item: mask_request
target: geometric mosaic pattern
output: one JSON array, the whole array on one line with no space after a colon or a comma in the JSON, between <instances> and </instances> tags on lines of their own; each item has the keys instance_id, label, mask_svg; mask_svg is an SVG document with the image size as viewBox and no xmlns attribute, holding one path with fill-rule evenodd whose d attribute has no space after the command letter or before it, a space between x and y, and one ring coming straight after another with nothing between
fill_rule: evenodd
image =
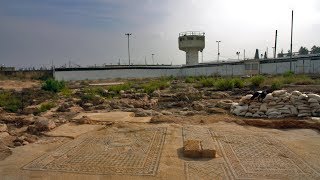
<instances>
[{"instance_id":1,"label":"geometric mosaic pattern","mask_svg":"<svg viewBox=\"0 0 320 180\"><path fill-rule=\"evenodd\" d=\"M246 133L237 134L234 132L215 132L211 131L213 136L219 137L218 141L220 149L227 164L235 179L319 179L320 175L303 160L279 141L267 135L252 133Z\"/></svg>"},{"instance_id":2,"label":"geometric mosaic pattern","mask_svg":"<svg viewBox=\"0 0 320 180\"><path fill-rule=\"evenodd\" d=\"M110 175L117 174L140 175L149 175L154 176L157 172L161 154L166 134L166 128L162 127L157 128L149 128L136 131L120 131L113 133L111 133L106 130L98 131L78 138L61 146L54 151L48 153L36 159L23 167L23 169L30 170L39 170L54 171L78 173L99 174L106 174Z\"/></svg>"},{"instance_id":3,"label":"geometric mosaic pattern","mask_svg":"<svg viewBox=\"0 0 320 180\"><path fill-rule=\"evenodd\" d=\"M182 133L184 141L187 139L192 138L200 140L205 143L213 144L217 152L220 157L209 160L192 160L184 162L186 179L190 180L197 179L320 179L320 174L310 166L296 154L279 141L267 134L259 133L248 131L242 132L233 130L229 131L227 130L221 131L220 129L210 130L206 127L186 126L182 128Z\"/></svg>"},{"instance_id":4,"label":"geometric mosaic pattern","mask_svg":"<svg viewBox=\"0 0 320 180\"><path fill-rule=\"evenodd\" d=\"M223 163L217 163L216 161L210 160L212 161L196 161L186 162L185 165L185 172L187 180L225 180L232 179L230 172L227 169L225 164Z\"/></svg>"}]
</instances>

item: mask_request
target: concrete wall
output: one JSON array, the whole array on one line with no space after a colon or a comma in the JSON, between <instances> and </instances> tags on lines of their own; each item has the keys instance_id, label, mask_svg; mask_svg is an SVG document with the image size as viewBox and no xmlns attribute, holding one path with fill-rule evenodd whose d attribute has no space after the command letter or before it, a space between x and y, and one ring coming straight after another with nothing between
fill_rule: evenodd
<instances>
[{"instance_id":1,"label":"concrete wall","mask_svg":"<svg viewBox=\"0 0 320 180\"><path fill-rule=\"evenodd\" d=\"M65 81L74 80L85 80L90 79L88 80L101 79L105 79L126 78L149 78L153 77L172 76L181 76L180 71L180 69L107 69L105 70L90 70L62 71L55 71L55 79L60 80L67 80Z\"/></svg>"},{"instance_id":2,"label":"concrete wall","mask_svg":"<svg viewBox=\"0 0 320 180\"><path fill-rule=\"evenodd\" d=\"M313 59L309 58L307 59L303 59L293 60L291 63L291 70L296 73L299 74L319 74L320 72L320 59ZM285 61L283 62L261 63L260 64L260 74L281 74L290 71L290 61Z\"/></svg>"},{"instance_id":3,"label":"concrete wall","mask_svg":"<svg viewBox=\"0 0 320 180\"><path fill-rule=\"evenodd\" d=\"M130 78L147 78L167 76L209 76L213 75L230 76L241 76L248 75L248 71L245 68L245 64L242 60L242 62L231 63L211 64L193 66L173 67L162 67L158 66L150 67L124 67L120 68L96 69L80 69L82 68L67 70L63 70L63 69L55 71L54 76L57 80L75 80L98 79ZM292 70L296 73L316 74L320 74L320 57L318 56L315 58L298 58L294 59L291 63ZM259 74L281 74L290 71L290 59L278 59L272 60L263 60L259 62Z\"/></svg>"}]
</instances>

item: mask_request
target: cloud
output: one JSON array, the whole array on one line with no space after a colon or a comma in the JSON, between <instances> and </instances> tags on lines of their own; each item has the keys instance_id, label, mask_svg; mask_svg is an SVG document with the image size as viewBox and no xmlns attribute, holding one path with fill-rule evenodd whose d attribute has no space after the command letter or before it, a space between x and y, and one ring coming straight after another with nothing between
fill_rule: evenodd
<instances>
[{"instance_id":1,"label":"cloud","mask_svg":"<svg viewBox=\"0 0 320 180\"><path fill-rule=\"evenodd\" d=\"M9 1L0 1L0 61L5 63L20 66L30 66L42 64L49 64L52 59L59 65L64 64L69 59L81 65L117 63L120 58L122 62L127 62L127 40L124 33L130 32L133 34L130 38L132 61L136 63L144 63L145 56L150 63L152 53L156 54L155 58L158 63L168 63L181 64L185 62L185 53L178 49L177 37L179 32L191 30L198 30L206 32L206 47L204 51L204 60L208 61L216 59L217 49L216 40L221 40L221 52L224 58L237 58L235 52L246 50L247 56L252 57L256 48L264 50L268 47L270 53L274 42L274 32L277 28L279 32L279 49L288 49L290 40L290 21L291 9L295 9L294 34L294 48L299 48L300 45L320 44L318 29L319 20L319 2L315 0L307 0L303 1L295 0L260 0L258 4L256 0L164 0L160 1L150 0L79 0L75 1L69 0L11 0Z\"/></svg>"}]
</instances>

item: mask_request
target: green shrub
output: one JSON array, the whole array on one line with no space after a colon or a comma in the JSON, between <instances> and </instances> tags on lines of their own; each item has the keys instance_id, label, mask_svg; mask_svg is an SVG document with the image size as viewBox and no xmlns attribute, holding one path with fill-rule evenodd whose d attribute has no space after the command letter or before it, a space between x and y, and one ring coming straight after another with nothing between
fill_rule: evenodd
<instances>
[{"instance_id":1,"label":"green shrub","mask_svg":"<svg viewBox=\"0 0 320 180\"><path fill-rule=\"evenodd\" d=\"M42 86L42 89L48 91L53 92L57 93L55 92L60 92L61 90L65 88L65 82L63 81L58 81L53 79L49 79L47 80L46 80Z\"/></svg>"},{"instance_id":2,"label":"green shrub","mask_svg":"<svg viewBox=\"0 0 320 180\"><path fill-rule=\"evenodd\" d=\"M188 77L185 79L185 83L195 83L196 81L197 80L193 77Z\"/></svg>"},{"instance_id":3,"label":"green shrub","mask_svg":"<svg viewBox=\"0 0 320 180\"><path fill-rule=\"evenodd\" d=\"M5 108L3 109L9 112L16 112L20 109L22 109L22 105L21 97L18 96L10 92L1 92L0 95L0 107L1 107Z\"/></svg>"},{"instance_id":4,"label":"green shrub","mask_svg":"<svg viewBox=\"0 0 320 180\"><path fill-rule=\"evenodd\" d=\"M159 90L159 89L161 90L166 88L170 86L169 82L170 81L161 79L159 80L154 80L147 83L142 84L141 87L143 88L144 92L149 94L155 91L155 90Z\"/></svg>"},{"instance_id":5,"label":"green shrub","mask_svg":"<svg viewBox=\"0 0 320 180\"><path fill-rule=\"evenodd\" d=\"M199 84L203 87L213 87L215 83L215 79L210 77L206 77L208 78L201 78L199 83L201 83Z\"/></svg>"},{"instance_id":6,"label":"green shrub","mask_svg":"<svg viewBox=\"0 0 320 180\"><path fill-rule=\"evenodd\" d=\"M250 82L251 82L251 86L256 87L258 87L264 82L265 78L264 77L260 75L256 75L256 76L251 77Z\"/></svg>"},{"instance_id":7,"label":"green shrub","mask_svg":"<svg viewBox=\"0 0 320 180\"><path fill-rule=\"evenodd\" d=\"M108 91L112 91L118 94L119 94L120 91L123 90L125 91L130 89L131 88L131 84L129 83L123 83L125 84L114 85L109 87L108 90Z\"/></svg>"},{"instance_id":8,"label":"green shrub","mask_svg":"<svg viewBox=\"0 0 320 180\"><path fill-rule=\"evenodd\" d=\"M61 90L61 94L66 97L70 97L72 94L72 90L66 87Z\"/></svg>"},{"instance_id":9,"label":"green shrub","mask_svg":"<svg viewBox=\"0 0 320 180\"><path fill-rule=\"evenodd\" d=\"M288 71L284 73L283 76L286 77L290 77L294 75L294 72L292 71Z\"/></svg>"},{"instance_id":10,"label":"green shrub","mask_svg":"<svg viewBox=\"0 0 320 180\"><path fill-rule=\"evenodd\" d=\"M274 92L274 90L278 90L282 88L283 87L283 83L282 82L278 80L274 80L271 85L271 88Z\"/></svg>"},{"instance_id":11,"label":"green shrub","mask_svg":"<svg viewBox=\"0 0 320 180\"><path fill-rule=\"evenodd\" d=\"M311 79L309 76L303 75L296 75L292 74L294 75L287 75L282 77L282 83L285 84L291 84L302 85L315 84L315 80Z\"/></svg>"},{"instance_id":12,"label":"green shrub","mask_svg":"<svg viewBox=\"0 0 320 180\"><path fill-rule=\"evenodd\" d=\"M237 88L243 88L244 86L244 81L239 78L234 78L233 81L234 87Z\"/></svg>"},{"instance_id":13,"label":"green shrub","mask_svg":"<svg viewBox=\"0 0 320 180\"><path fill-rule=\"evenodd\" d=\"M215 85L218 90L232 90L234 87L234 81L231 79L219 79L217 80Z\"/></svg>"},{"instance_id":14,"label":"green shrub","mask_svg":"<svg viewBox=\"0 0 320 180\"><path fill-rule=\"evenodd\" d=\"M104 102L102 98L101 97L94 94L84 94L80 96L81 100L79 103L81 105L85 104L86 103L92 103L93 105L97 105L102 103Z\"/></svg>"},{"instance_id":15,"label":"green shrub","mask_svg":"<svg viewBox=\"0 0 320 180\"><path fill-rule=\"evenodd\" d=\"M311 79L309 76L303 75L298 75L300 76L296 76L294 82L294 84L299 85L304 85L315 84L315 80Z\"/></svg>"},{"instance_id":16,"label":"green shrub","mask_svg":"<svg viewBox=\"0 0 320 180\"><path fill-rule=\"evenodd\" d=\"M295 82L295 78L292 76L283 76L281 79L282 83L285 84L291 84Z\"/></svg>"},{"instance_id":17,"label":"green shrub","mask_svg":"<svg viewBox=\"0 0 320 180\"><path fill-rule=\"evenodd\" d=\"M42 103L38 109L34 114L36 115L41 113L44 112L45 112L56 106L53 102L44 102L46 103Z\"/></svg>"}]
</instances>

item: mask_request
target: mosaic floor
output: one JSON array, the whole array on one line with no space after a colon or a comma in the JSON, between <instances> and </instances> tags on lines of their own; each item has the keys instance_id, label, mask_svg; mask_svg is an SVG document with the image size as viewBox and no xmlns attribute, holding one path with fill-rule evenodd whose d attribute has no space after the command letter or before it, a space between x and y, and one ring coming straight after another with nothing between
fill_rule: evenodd
<instances>
[{"instance_id":1,"label":"mosaic floor","mask_svg":"<svg viewBox=\"0 0 320 180\"><path fill-rule=\"evenodd\" d=\"M320 174L319 169L315 168L286 146L281 141L265 132L248 130L242 131L237 129L208 127L204 126L191 126L177 127L174 132L181 134L173 137L173 131L163 127L150 128L150 126L146 128L130 129L119 129L111 132L106 129L94 132L80 137L61 146L55 150L39 157L23 167L25 170L65 172L83 174L110 175L115 175L144 176L158 178L167 171L171 171L167 158L179 162L177 168L181 177L189 180L208 179L320 179ZM203 141L204 146L212 147L217 150L218 157L214 159L197 159L180 158L173 153L171 149L169 154L167 147L172 147L173 142L177 143L187 139L199 139ZM165 141L169 144L163 150ZM162 151L166 152L161 159ZM177 141L168 141L173 139ZM168 169L163 170L164 167Z\"/></svg>"},{"instance_id":2,"label":"mosaic floor","mask_svg":"<svg viewBox=\"0 0 320 180\"><path fill-rule=\"evenodd\" d=\"M185 162L186 179L320 179L320 174L313 169L303 160L288 148L274 138L262 133L247 132L245 133L230 131L222 131L210 130L205 128L201 131L202 136L199 136L199 128L183 127L183 137L201 137L205 142L210 140L214 144L218 143L218 152L223 158L204 161L197 161ZM211 135L208 135L208 131L210 131Z\"/></svg>"},{"instance_id":3,"label":"mosaic floor","mask_svg":"<svg viewBox=\"0 0 320 180\"><path fill-rule=\"evenodd\" d=\"M135 131L118 131L120 132L109 133L105 130L96 132L92 134L82 137L63 145L56 150L42 156L23 167L23 169L30 170L36 170L57 171L77 173L102 174L111 174L146 175L155 175L157 172L161 153L165 139L166 132L166 128L151 128Z\"/></svg>"}]
</instances>

